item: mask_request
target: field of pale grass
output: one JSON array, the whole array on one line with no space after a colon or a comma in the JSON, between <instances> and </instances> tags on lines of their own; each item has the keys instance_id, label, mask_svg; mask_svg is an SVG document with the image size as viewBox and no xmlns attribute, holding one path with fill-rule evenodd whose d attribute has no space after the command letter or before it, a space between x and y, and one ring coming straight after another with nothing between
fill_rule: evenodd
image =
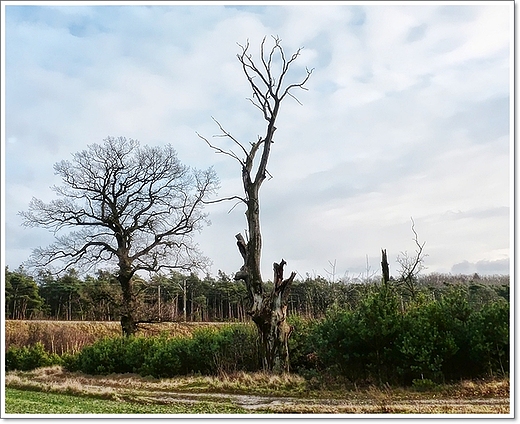
<instances>
[{"instance_id":1,"label":"field of pale grass","mask_svg":"<svg viewBox=\"0 0 520 424\"><path fill-rule=\"evenodd\" d=\"M106 337L114 337L122 335L120 322L89 321L14 320L5 320L5 344L6 350L11 346L19 347L33 345L40 341L47 351L60 355L65 352L72 353L77 353L85 346L92 344L97 340ZM182 336L191 335L195 329L205 326L217 326L223 324L217 323L187 322L188 323L167 322L163 323L142 324L138 333L147 336L155 336L166 333L171 336Z\"/></svg>"}]
</instances>

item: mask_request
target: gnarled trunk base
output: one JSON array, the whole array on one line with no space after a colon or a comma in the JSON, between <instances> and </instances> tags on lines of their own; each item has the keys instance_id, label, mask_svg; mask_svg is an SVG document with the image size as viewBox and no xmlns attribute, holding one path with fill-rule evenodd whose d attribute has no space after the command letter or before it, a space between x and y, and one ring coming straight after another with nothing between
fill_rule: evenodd
<instances>
[{"instance_id":1,"label":"gnarled trunk base","mask_svg":"<svg viewBox=\"0 0 520 424\"><path fill-rule=\"evenodd\" d=\"M286 263L282 258L280 264L274 263L274 285L273 290L269 293L254 293L252 306L249 313L256 325L259 332L261 343L261 351L263 370L271 372L289 372L289 358L288 341L293 328L287 322L287 301L291 284L297 274L293 271L288 279L283 280L283 268ZM247 276L241 271L234 277L237 279L242 279ZM262 286L259 283L256 287Z\"/></svg>"}]
</instances>

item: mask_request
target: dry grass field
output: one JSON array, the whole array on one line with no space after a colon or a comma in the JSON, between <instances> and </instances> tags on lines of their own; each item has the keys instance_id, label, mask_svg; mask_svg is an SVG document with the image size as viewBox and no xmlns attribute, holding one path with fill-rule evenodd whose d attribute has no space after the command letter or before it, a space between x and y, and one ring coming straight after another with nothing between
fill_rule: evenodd
<instances>
[{"instance_id":1,"label":"dry grass field","mask_svg":"<svg viewBox=\"0 0 520 424\"><path fill-rule=\"evenodd\" d=\"M5 320L5 347L15 346L19 347L33 345L39 342L43 343L47 351L61 355L63 352L75 353L99 339L121 335L121 326L119 322L86 321L55 321L33 320ZM163 333L170 335L191 335L196 328L203 326L217 326L223 324L217 323L191 322L184 323L166 322L153 324L142 324L139 334L150 336L159 335Z\"/></svg>"},{"instance_id":2,"label":"dry grass field","mask_svg":"<svg viewBox=\"0 0 520 424\"><path fill-rule=\"evenodd\" d=\"M60 366L25 372L9 372L6 376L6 387L11 390L20 390L24 393L37 392L48 394L49 398L55 395L77 395L78 400L92 398L129 405L167 406L176 411L180 405L189 406L188 411L200 411L200 405L212 405L216 414L225 408L236 413L259 414L462 414L496 415L510 413L509 380L469 381L440 387L434 390L417 392L411 389L370 387L347 391L310 390L302 377L292 374L279 376L262 373L239 373L217 377L193 376L164 379L145 378L134 375L91 376L64 371Z\"/></svg>"}]
</instances>

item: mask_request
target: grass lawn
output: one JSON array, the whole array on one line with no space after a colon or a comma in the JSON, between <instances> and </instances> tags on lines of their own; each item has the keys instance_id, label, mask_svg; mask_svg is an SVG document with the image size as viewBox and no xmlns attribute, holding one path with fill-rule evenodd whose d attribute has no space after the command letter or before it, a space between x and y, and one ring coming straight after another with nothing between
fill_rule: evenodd
<instances>
[{"instance_id":1,"label":"grass lawn","mask_svg":"<svg viewBox=\"0 0 520 424\"><path fill-rule=\"evenodd\" d=\"M100 399L44 392L6 388L5 395L5 412L9 414L218 414L251 413L242 408L229 404L202 402L192 405L187 404L165 405L132 403L123 401Z\"/></svg>"}]
</instances>

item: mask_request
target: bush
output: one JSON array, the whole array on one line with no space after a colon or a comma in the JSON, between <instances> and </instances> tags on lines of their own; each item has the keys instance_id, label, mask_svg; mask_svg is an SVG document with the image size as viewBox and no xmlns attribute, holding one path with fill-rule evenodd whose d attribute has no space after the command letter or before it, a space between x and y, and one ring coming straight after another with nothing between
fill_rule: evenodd
<instances>
[{"instance_id":1,"label":"bush","mask_svg":"<svg viewBox=\"0 0 520 424\"><path fill-rule=\"evenodd\" d=\"M56 365L62 365L63 363L62 359L58 355L47 352L44 347L43 344L39 342L31 346L16 347L14 346L9 348L6 353L5 364L6 371L17 370L26 371L41 367Z\"/></svg>"},{"instance_id":2,"label":"bush","mask_svg":"<svg viewBox=\"0 0 520 424\"><path fill-rule=\"evenodd\" d=\"M509 372L509 354L510 350L509 333L509 303L501 299L499 301L486 305L478 312L473 314L469 322L470 332L470 351L469 358L476 363L477 371L479 375L507 375Z\"/></svg>"},{"instance_id":3,"label":"bush","mask_svg":"<svg viewBox=\"0 0 520 424\"><path fill-rule=\"evenodd\" d=\"M62 364L64 368L70 371L79 371L79 365L78 361L79 357L79 353L74 354L68 352L64 352L61 356Z\"/></svg>"},{"instance_id":4,"label":"bush","mask_svg":"<svg viewBox=\"0 0 520 424\"><path fill-rule=\"evenodd\" d=\"M386 383L396 379L395 370L395 365L398 360L399 355L396 343L400 336L403 318L395 290L391 286L382 285L367 295L354 315L355 321L357 325L356 332L360 340L358 347L358 353L370 379L374 380L378 383Z\"/></svg>"},{"instance_id":5,"label":"bush","mask_svg":"<svg viewBox=\"0 0 520 424\"><path fill-rule=\"evenodd\" d=\"M189 373L187 363L190 353L189 345L192 339L188 338L174 338L168 339L163 337L154 340L153 348L146 356L139 373L144 376L152 376L158 378L168 378Z\"/></svg>"},{"instance_id":6,"label":"bush","mask_svg":"<svg viewBox=\"0 0 520 424\"><path fill-rule=\"evenodd\" d=\"M312 337L320 363L326 368L334 372L338 372L353 381L362 380L371 380L385 383L395 379L396 343L402 323L396 295L390 287L382 286L369 291L356 310L331 310L323 321L315 326Z\"/></svg>"},{"instance_id":7,"label":"bush","mask_svg":"<svg viewBox=\"0 0 520 424\"><path fill-rule=\"evenodd\" d=\"M219 332L220 337L219 346L215 357L216 373L226 372L224 373L239 371L258 371L261 367L261 362L258 333L256 327L252 324L239 324L235 325L229 325L222 328ZM197 338L196 333L193 337Z\"/></svg>"},{"instance_id":8,"label":"bush","mask_svg":"<svg viewBox=\"0 0 520 424\"><path fill-rule=\"evenodd\" d=\"M337 371L343 375L353 380L364 379L366 376L363 359L361 353L361 340L357 331L359 324L355 314L349 310L334 310L327 314L326 318L315 326L313 331L310 336L312 345L316 347L316 361L326 369Z\"/></svg>"},{"instance_id":9,"label":"bush","mask_svg":"<svg viewBox=\"0 0 520 424\"><path fill-rule=\"evenodd\" d=\"M77 358L76 362L72 365L83 372L91 374L132 373L138 373L145 359L154 343L154 339L140 336L133 336L129 337L104 338L82 349Z\"/></svg>"},{"instance_id":10,"label":"bush","mask_svg":"<svg viewBox=\"0 0 520 424\"><path fill-rule=\"evenodd\" d=\"M428 380L436 383L450 380L507 374L509 369L509 304L504 299L494 298L488 304L479 305L479 310L471 309L467 287L450 287L438 301L421 296L407 306L407 310L401 310L395 290L388 286L373 287L355 309L330 309L324 319L309 327L307 336L302 336L295 330L295 339L289 343L293 346L291 363L298 364L303 372L313 367L331 374L340 374L355 382L413 384L413 381ZM316 355L314 365L304 359Z\"/></svg>"},{"instance_id":11,"label":"bush","mask_svg":"<svg viewBox=\"0 0 520 424\"><path fill-rule=\"evenodd\" d=\"M207 375L217 373L217 358L220 349L223 343L223 339L222 330L217 330L209 328L202 328L195 331L192 338L187 345L187 365L188 371Z\"/></svg>"},{"instance_id":12,"label":"bush","mask_svg":"<svg viewBox=\"0 0 520 424\"><path fill-rule=\"evenodd\" d=\"M258 370L259 359L254 326L248 325L229 325L219 329L213 328L202 328L195 331L191 337L177 337L169 338L165 336L155 337L123 337L101 340L82 350L76 359L71 359L66 366L90 374L133 373L160 378L165 378L193 373L198 373L208 375L241 370L246 371L253 371Z\"/></svg>"},{"instance_id":13,"label":"bush","mask_svg":"<svg viewBox=\"0 0 520 424\"><path fill-rule=\"evenodd\" d=\"M293 328L289 341L289 348L290 370L295 371L302 375L307 375L306 371L318 369L322 366L318 360L318 356L316 352L316 347L313 336L316 330L315 329L319 321L313 320L305 319L297 315L291 315L287 321Z\"/></svg>"},{"instance_id":14,"label":"bush","mask_svg":"<svg viewBox=\"0 0 520 424\"><path fill-rule=\"evenodd\" d=\"M412 386L415 390L420 391L430 391L436 388L437 386L432 380L428 379L424 379L420 378L422 379L416 379L412 380Z\"/></svg>"},{"instance_id":15,"label":"bush","mask_svg":"<svg viewBox=\"0 0 520 424\"><path fill-rule=\"evenodd\" d=\"M416 306L407 312L404 318L403 329L398 345L400 356L399 372L406 383L418 378L440 382L444 379L443 368L445 362L453 356L459 350L452 332L453 328L456 324L455 318L449 315L439 302L428 302Z\"/></svg>"}]
</instances>

